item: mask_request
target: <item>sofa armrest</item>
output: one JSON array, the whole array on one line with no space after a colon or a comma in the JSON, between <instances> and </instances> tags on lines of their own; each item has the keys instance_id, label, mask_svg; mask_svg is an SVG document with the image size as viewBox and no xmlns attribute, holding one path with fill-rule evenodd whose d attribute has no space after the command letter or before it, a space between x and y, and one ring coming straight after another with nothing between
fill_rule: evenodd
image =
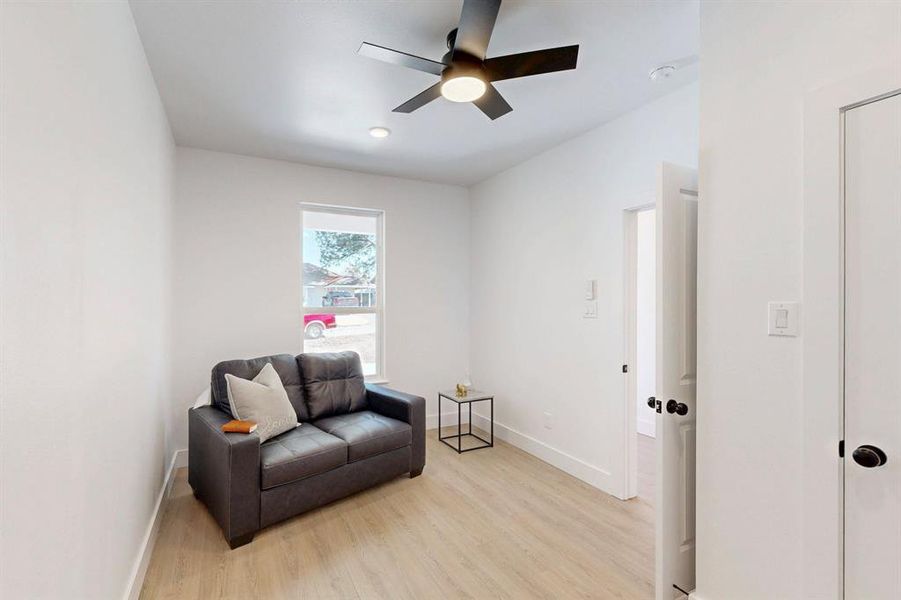
<instances>
[{"instance_id":1,"label":"sofa armrest","mask_svg":"<svg viewBox=\"0 0 901 600\"><path fill-rule=\"evenodd\" d=\"M367 402L371 410L388 417L403 421L411 425L412 429L411 476L415 477L421 473L425 465L426 445L425 434L426 428L425 417L426 403L424 398L390 389L382 386L371 384L366 384Z\"/></svg>"},{"instance_id":2,"label":"sofa armrest","mask_svg":"<svg viewBox=\"0 0 901 600\"><path fill-rule=\"evenodd\" d=\"M189 410L189 482L196 496L204 502L221 527L226 538L232 547L248 542L260 527L260 442L257 434L223 433L220 427L232 418L211 405Z\"/></svg>"}]
</instances>

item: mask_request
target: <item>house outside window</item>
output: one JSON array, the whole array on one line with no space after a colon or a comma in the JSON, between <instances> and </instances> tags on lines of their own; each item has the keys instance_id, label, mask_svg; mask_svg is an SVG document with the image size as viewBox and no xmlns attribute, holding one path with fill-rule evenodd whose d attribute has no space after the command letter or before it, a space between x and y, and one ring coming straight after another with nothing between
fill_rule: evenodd
<instances>
[{"instance_id":1,"label":"house outside window","mask_svg":"<svg viewBox=\"0 0 901 600\"><path fill-rule=\"evenodd\" d=\"M330 352L353 350L360 355L366 380L384 380L384 290L383 245L384 211L320 205L303 204L301 212L302 230L301 252L302 272L303 352Z\"/></svg>"}]
</instances>

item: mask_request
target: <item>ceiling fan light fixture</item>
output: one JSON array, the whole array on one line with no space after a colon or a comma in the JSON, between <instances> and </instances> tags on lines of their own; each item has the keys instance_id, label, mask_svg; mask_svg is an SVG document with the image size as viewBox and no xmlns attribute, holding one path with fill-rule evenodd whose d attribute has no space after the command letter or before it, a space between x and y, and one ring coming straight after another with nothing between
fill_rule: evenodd
<instances>
[{"instance_id":1,"label":"ceiling fan light fixture","mask_svg":"<svg viewBox=\"0 0 901 600\"><path fill-rule=\"evenodd\" d=\"M453 102L471 102L483 96L488 88L485 81L477 77L469 75L465 75L446 79L442 84L440 90L442 96L446 99Z\"/></svg>"},{"instance_id":2,"label":"ceiling fan light fixture","mask_svg":"<svg viewBox=\"0 0 901 600\"><path fill-rule=\"evenodd\" d=\"M396 65L439 76L441 80L394 108L392 112L410 114L442 96L451 102L472 103L492 121L514 110L494 86L494 82L575 69L577 65L579 45L571 45L517 53L503 56L487 57L487 51L499 12L502 0L464 0L458 26L447 35L446 42L449 51L438 61L363 41L358 50L358 54Z\"/></svg>"}]
</instances>

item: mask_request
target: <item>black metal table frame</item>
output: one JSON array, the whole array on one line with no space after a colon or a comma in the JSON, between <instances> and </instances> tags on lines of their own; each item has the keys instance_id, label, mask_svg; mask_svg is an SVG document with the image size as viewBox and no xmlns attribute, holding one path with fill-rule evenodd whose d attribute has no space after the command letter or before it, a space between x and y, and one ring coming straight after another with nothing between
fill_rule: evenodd
<instances>
[{"instance_id":1,"label":"black metal table frame","mask_svg":"<svg viewBox=\"0 0 901 600\"><path fill-rule=\"evenodd\" d=\"M493 447L494 432L493 411L494 396L468 400L461 398L452 398L440 392L438 394L438 436L440 441L460 454L470 451L486 448ZM472 433L472 403L482 401L490 401L490 441L483 438L476 434ZM457 404L458 412L457 429L457 433L452 435L446 436L441 436L441 400L443 397ZM481 445L464 449L462 447L462 437L472 436L484 443ZM462 433L462 404L468 404L469 414L468 429L468 433ZM457 445L455 446L446 440L457 438Z\"/></svg>"}]
</instances>

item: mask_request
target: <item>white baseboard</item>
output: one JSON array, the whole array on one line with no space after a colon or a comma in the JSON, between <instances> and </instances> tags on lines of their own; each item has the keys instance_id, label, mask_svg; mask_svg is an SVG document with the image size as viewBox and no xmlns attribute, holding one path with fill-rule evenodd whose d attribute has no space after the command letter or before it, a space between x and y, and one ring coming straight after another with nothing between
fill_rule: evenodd
<instances>
[{"instance_id":1,"label":"white baseboard","mask_svg":"<svg viewBox=\"0 0 901 600\"><path fill-rule=\"evenodd\" d=\"M179 468L187 466L188 458L188 451L184 449L175 452L170 462L162 488L158 496L153 513L150 520L133 567L125 595L126 600L135 600L139 598L143 583L157 537L165 509L174 480L175 471Z\"/></svg>"},{"instance_id":2,"label":"white baseboard","mask_svg":"<svg viewBox=\"0 0 901 600\"><path fill-rule=\"evenodd\" d=\"M637 420L637 425L636 427L637 433L653 438L655 438L655 423L648 421Z\"/></svg>"},{"instance_id":3,"label":"white baseboard","mask_svg":"<svg viewBox=\"0 0 901 600\"><path fill-rule=\"evenodd\" d=\"M607 471L570 455L532 437L522 433L499 422L494 421L494 433L496 437L509 443L567 473L607 493L615 496L611 479L611 474ZM473 413L473 424L485 431L490 431L490 419Z\"/></svg>"}]
</instances>

